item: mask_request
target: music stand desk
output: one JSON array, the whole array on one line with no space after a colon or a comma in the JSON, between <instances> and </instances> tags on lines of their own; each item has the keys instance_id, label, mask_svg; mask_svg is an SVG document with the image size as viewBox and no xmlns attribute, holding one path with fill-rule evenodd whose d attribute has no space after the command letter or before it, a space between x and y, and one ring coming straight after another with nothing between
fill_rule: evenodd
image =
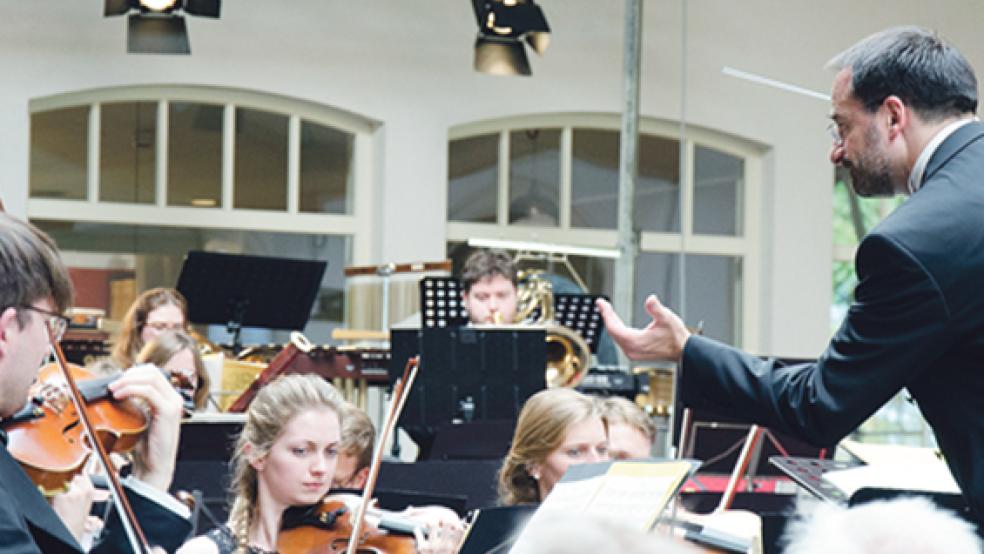
<instances>
[{"instance_id":1,"label":"music stand desk","mask_svg":"<svg viewBox=\"0 0 984 554\"><path fill-rule=\"evenodd\" d=\"M192 323L225 325L234 336L234 346L238 348L240 327L255 327L286 330L302 330L306 326L328 263L323 261L241 255L198 251L192 251L186 256L176 288L187 298L189 311L188 318Z\"/></svg>"}]
</instances>

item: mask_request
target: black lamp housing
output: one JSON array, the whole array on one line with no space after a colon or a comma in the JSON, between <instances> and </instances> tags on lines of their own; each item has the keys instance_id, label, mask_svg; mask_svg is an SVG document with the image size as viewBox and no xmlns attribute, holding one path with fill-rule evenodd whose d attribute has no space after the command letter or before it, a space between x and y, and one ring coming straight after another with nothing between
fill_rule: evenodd
<instances>
[{"instance_id":1,"label":"black lamp housing","mask_svg":"<svg viewBox=\"0 0 984 554\"><path fill-rule=\"evenodd\" d=\"M480 72L499 75L531 75L531 69L523 44L523 40L541 56L548 46L550 29L541 8L531 0L472 0L479 29L475 45L474 69Z\"/></svg>"},{"instance_id":2,"label":"black lamp housing","mask_svg":"<svg viewBox=\"0 0 984 554\"><path fill-rule=\"evenodd\" d=\"M175 0L169 5L160 10L152 10L142 4L140 0L105 0L104 9L104 17L128 14L127 53L170 54L190 54L190 48L185 21L182 13L203 17L218 18L220 14L221 0Z\"/></svg>"}]
</instances>

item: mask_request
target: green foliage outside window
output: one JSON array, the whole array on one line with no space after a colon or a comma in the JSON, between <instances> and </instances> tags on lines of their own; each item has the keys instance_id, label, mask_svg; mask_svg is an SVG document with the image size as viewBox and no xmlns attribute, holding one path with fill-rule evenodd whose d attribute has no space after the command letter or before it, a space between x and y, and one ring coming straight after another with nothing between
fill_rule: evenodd
<instances>
[{"instance_id":1,"label":"green foliage outside window","mask_svg":"<svg viewBox=\"0 0 984 554\"><path fill-rule=\"evenodd\" d=\"M838 171L833 194L833 243L836 251L854 247L867 232L904 201L905 197L897 196L890 198L877 198L871 199L861 198L854 194L847 182L847 176ZM831 323L834 330L838 327L853 299L853 292L857 283L854 267L853 257L838 257L835 252L833 263L833 294L831 312Z\"/></svg>"},{"instance_id":2,"label":"green foliage outside window","mask_svg":"<svg viewBox=\"0 0 984 554\"><path fill-rule=\"evenodd\" d=\"M832 267L833 293L831 312L832 332L838 328L853 300L854 289L857 285L853 257L853 251L862 236L904 201L906 197L900 196L889 198L867 199L857 197L847 184L848 176L839 171L835 182L833 196L833 232L834 258ZM852 437L863 442L871 442L925 446L933 446L933 439L916 406L908 401L908 393L903 391L862 424Z\"/></svg>"}]
</instances>

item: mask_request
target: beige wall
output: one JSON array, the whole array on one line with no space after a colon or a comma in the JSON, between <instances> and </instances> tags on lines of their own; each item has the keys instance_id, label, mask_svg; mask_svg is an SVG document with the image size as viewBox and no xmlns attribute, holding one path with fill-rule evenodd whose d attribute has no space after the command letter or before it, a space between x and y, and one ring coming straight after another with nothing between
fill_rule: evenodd
<instances>
[{"instance_id":1,"label":"beige wall","mask_svg":"<svg viewBox=\"0 0 984 554\"><path fill-rule=\"evenodd\" d=\"M621 108L623 4L616 0L541 0L554 34L545 58L532 57L533 78L498 78L474 73L470 67L475 25L468 0L342 2L314 0L224 2L221 20L188 19L193 55L182 57L125 55L123 18L102 19L102 1L33 0L0 5L0 68L5 79L0 91L0 123L5 139L0 152L0 193L10 212L27 213L28 100L58 93L117 85L168 83L219 85L282 94L348 110L380 123L374 135L373 184L381 203L373 210L374 230L364 263L388 260L435 259L444 255L447 128L479 120L548 112L618 112ZM764 352L804 356L817 355L829 336L831 169L827 161L826 102L728 77L720 72L725 65L825 92L832 77L822 64L842 47L871 32L892 24L913 23L936 27L958 45L977 67L984 67L984 43L978 37L984 6L974 1L832 1L702 0L688 3L684 30L681 1L649 1L645 5L641 108L644 116L673 120L681 116L682 67L686 69L686 118L692 123L765 145L762 236L763 270L759 328Z\"/></svg>"}]
</instances>

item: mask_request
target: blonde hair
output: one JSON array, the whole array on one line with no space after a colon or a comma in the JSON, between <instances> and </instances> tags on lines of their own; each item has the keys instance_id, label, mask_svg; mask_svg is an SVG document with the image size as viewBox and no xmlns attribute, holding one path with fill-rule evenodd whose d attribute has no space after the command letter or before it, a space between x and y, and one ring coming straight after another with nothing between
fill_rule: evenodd
<instances>
[{"instance_id":1,"label":"blonde hair","mask_svg":"<svg viewBox=\"0 0 984 554\"><path fill-rule=\"evenodd\" d=\"M530 465L543 463L549 455L562 445L570 426L593 417L601 417L601 411L596 400L572 389L559 388L540 391L527 400L519 415L512 442L498 475L498 490L500 502L504 505L535 503L541 501L536 480L529 473Z\"/></svg>"},{"instance_id":2,"label":"blonde hair","mask_svg":"<svg viewBox=\"0 0 984 554\"><path fill-rule=\"evenodd\" d=\"M154 288L144 292L133 302L122 321L120 334L112 351L111 357L114 363L121 367L126 368L134 365L134 361L144 345L141 335L149 314L155 309L167 305L172 305L178 308L181 312L186 324L188 316L187 302L183 295L175 289L167 288Z\"/></svg>"},{"instance_id":3,"label":"blonde hair","mask_svg":"<svg viewBox=\"0 0 984 554\"><path fill-rule=\"evenodd\" d=\"M357 461L356 472L371 465L375 436L375 429L368 415L362 410L353 404L346 402L343 406L341 437L339 449L347 454L355 456Z\"/></svg>"},{"instance_id":4,"label":"blonde hair","mask_svg":"<svg viewBox=\"0 0 984 554\"><path fill-rule=\"evenodd\" d=\"M601 399L602 416L609 428L614 424L625 424L641 432L651 443L655 442L657 431L655 423L638 405L623 397L614 396Z\"/></svg>"},{"instance_id":5,"label":"blonde hair","mask_svg":"<svg viewBox=\"0 0 984 554\"><path fill-rule=\"evenodd\" d=\"M199 351L198 345L195 339L183 331L167 331L159 335L144 345L136 357L136 363L149 363L162 367L175 355L186 350L191 351L197 382L193 397L193 402L196 409L204 409L210 387L210 381Z\"/></svg>"},{"instance_id":6,"label":"blonde hair","mask_svg":"<svg viewBox=\"0 0 984 554\"><path fill-rule=\"evenodd\" d=\"M229 518L229 526L239 544L236 552L247 552L249 528L256 514L258 488L256 471L249 461L266 455L289 421L301 413L311 409L328 408L341 418L343 413L342 400L337 390L321 377L309 374L305 375L292 374L280 377L260 389L247 410L245 424L237 441L232 459L233 474L230 487L233 498Z\"/></svg>"}]
</instances>

